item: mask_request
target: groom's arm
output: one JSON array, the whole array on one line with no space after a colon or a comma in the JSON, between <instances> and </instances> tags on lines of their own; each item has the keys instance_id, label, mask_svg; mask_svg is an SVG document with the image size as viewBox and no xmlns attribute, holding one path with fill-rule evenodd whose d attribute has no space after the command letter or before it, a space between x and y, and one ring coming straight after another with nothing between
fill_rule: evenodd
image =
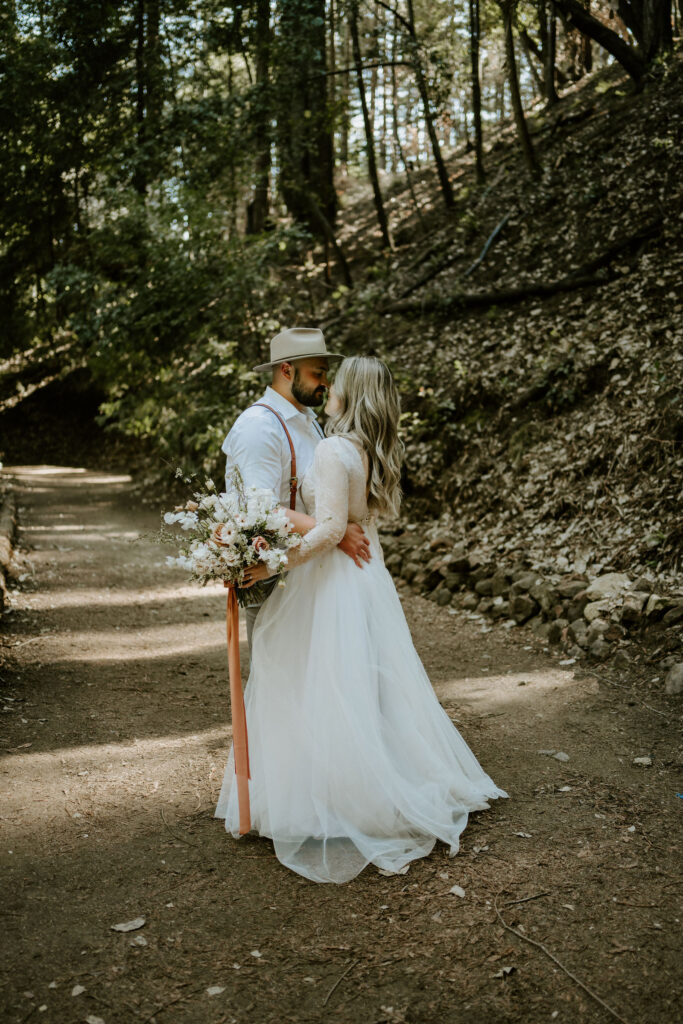
<instances>
[{"instance_id":1,"label":"groom's arm","mask_svg":"<svg viewBox=\"0 0 683 1024\"><path fill-rule=\"evenodd\" d=\"M368 562L371 560L369 540L358 523L348 523L345 533L338 546L347 556L351 558L358 567L362 567L362 561ZM312 517L288 508L286 511L295 531L303 536L316 526L316 520Z\"/></svg>"},{"instance_id":2,"label":"groom's arm","mask_svg":"<svg viewBox=\"0 0 683 1024\"><path fill-rule=\"evenodd\" d=\"M236 467L239 471L245 487L253 486L270 490L276 502L280 501L282 473L282 450L280 437L274 430L270 420L272 416L267 420L262 416L247 411L240 419L233 429L234 433L227 452L226 471L226 490L230 489L229 478L231 470Z\"/></svg>"}]
</instances>

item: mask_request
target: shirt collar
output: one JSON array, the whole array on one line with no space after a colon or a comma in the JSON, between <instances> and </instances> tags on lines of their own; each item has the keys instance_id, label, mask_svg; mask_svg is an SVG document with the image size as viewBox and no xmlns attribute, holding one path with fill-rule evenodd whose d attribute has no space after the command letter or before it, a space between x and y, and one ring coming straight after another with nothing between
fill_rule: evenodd
<instances>
[{"instance_id":1,"label":"shirt collar","mask_svg":"<svg viewBox=\"0 0 683 1024\"><path fill-rule=\"evenodd\" d=\"M316 419L316 414L313 409L307 407L301 412L290 402L282 396L270 386L268 386L262 400L273 407L285 420L292 418L297 415L303 415L310 419Z\"/></svg>"}]
</instances>

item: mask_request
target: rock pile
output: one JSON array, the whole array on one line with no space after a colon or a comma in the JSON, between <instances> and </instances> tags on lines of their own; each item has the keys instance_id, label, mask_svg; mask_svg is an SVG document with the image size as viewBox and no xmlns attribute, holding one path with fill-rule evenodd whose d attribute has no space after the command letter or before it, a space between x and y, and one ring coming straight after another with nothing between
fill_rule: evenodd
<instances>
[{"instance_id":1,"label":"rock pile","mask_svg":"<svg viewBox=\"0 0 683 1024\"><path fill-rule=\"evenodd\" d=\"M427 541L414 527L382 536L386 567L397 577L440 606L454 605L501 622L507 628L526 624L550 644L559 645L572 657L603 661L614 655L616 665L629 663L628 646L646 630L666 631L670 649L683 631L683 594L659 594L655 577L643 573L635 579L604 566L597 576L587 572L546 573L534 568L523 557L508 566L493 562L486 554L455 542L448 534L438 534ZM667 692L677 692L679 674L683 680L683 665L681 671L667 687ZM677 659L671 656L663 668L675 669Z\"/></svg>"}]
</instances>

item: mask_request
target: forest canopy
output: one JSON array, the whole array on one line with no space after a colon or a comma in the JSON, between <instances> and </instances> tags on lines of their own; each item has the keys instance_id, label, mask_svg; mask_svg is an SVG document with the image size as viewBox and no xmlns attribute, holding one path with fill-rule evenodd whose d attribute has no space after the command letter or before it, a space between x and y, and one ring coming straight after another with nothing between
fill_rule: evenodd
<instances>
[{"instance_id":1,"label":"forest canopy","mask_svg":"<svg viewBox=\"0 0 683 1024\"><path fill-rule=\"evenodd\" d=\"M458 148L474 153L474 185L487 187L486 141L507 121L513 122L530 183L543 172L524 113L539 103L551 109L563 89L610 62L622 65L637 91L671 48L679 13L669 0L534 0L265 0L228 4L163 0L94 3L77 0L10 3L3 8L0 95L3 185L0 207L0 305L4 326L0 357L39 367L36 386L84 365L106 394L102 418L199 468L214 459L228 410L243 405L259 384L250 373L268 338L287 322L318 319L333 306L343 309L354 289L356 269L339 235L340 209L356 188L369 186L374 201L373 253L360 261L364 266L397 248L387 210L387 191L396 175L406 181L416 207L414 181L424 168L433 168L444 214L455 208L447 158Z\"/></svg>"}]
</instances>

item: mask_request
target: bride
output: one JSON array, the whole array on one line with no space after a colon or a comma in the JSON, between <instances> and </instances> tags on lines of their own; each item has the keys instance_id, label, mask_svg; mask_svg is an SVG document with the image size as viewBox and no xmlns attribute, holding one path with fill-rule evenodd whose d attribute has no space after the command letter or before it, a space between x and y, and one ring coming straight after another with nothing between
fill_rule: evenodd
<instances>
[{"instance_id":1,"label":"bride","mask_svg":"<svg viewBox=\"0 0 683 1024\"><path fill-rule=\"evenodd\" d=\"M289 571L285 588L276 588L262 608L254 630L251 670L245 692L249 745L252 828L272 839L277 857L286 866L313 881L343 883L371 864L394 873L430 852L439 838L455 856L470 812L488 808L488 800L508 795L491 781L438 702L415 648L390 574L384 565L374 517L398 512L402 446L397 433L400 410L398 393L387 366L376 358L356 357L342 361L328 399L326 438L317 445L313 466L302 482L303 499L315 518L293 511L288 513L303 540L288 553ZM336 547L350 521L362 523L370 540L373 558L360 569ZM216 812L234 838L239 838L239 811L231 751ZM259 566L245 572L246 586L264 578L268 569Z\"/></svg>"}]
</instances>

